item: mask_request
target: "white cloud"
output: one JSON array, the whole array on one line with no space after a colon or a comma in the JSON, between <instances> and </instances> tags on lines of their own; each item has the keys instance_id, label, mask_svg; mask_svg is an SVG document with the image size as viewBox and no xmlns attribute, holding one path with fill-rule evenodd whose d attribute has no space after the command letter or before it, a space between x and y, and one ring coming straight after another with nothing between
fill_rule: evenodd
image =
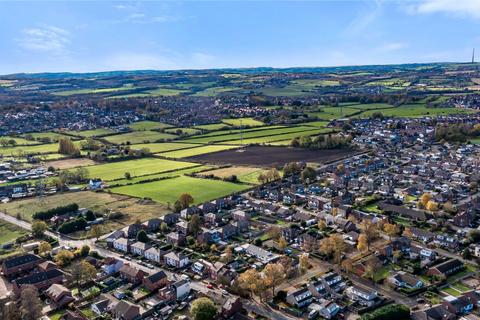
<instances>
[{"instance_id":1,"label":"white cloud","mask_svg":"<svg viewBox=\"0 0 480 320\"><path fill-rule=\"evenodd\" d=\"M357 35L365 31L380 15L382 11L381 2L377 0L374 7L370 8L368 12L361 11L357 15L349 24L345 30L344 33L348 35Z\"/></svg>"},{"instance_id":2,"label":"white cloud","mask_svg":"<svg viewBox=\"0 0 480 320\"><path fill-rule=\"evenodd\" d=\"M31 51L35 51L55 53L58 54L64 52L65 48L70 42L69 38L70 34L67 30L53 26L47 26L49 25L35 28L29 28L22 30L22 37L16 40L21 48Z\"/></svg>"},{"instance_id":3,"label":"white cloud","mask_svg":"<svg viewBox=\"0 0 480 320\"><path fill-rule=\"evenodd\" d=\"M407 8L409 13L418 14L444 13L451 14L456 16L465 17L471 17L476 19L480 19L480 0L421 0L420 3L411 5Z\"/></svg>"}]
</instances>

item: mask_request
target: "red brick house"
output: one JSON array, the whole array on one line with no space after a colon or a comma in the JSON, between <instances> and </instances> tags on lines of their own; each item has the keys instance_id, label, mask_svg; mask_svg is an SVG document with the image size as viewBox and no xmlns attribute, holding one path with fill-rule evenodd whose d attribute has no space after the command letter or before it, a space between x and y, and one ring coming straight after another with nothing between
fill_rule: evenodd
<instances>
[{"instance_id":1,"label":"red brick house","mask_svg":"<svg viewBox=\"0 0 480 320\"><path fill-rule=\"evenodd\" d=\"M24 285L32 285L36 287L39 291L43 291L49 287L53 284L62 284L64 280L64 273L57 269L53 269L45 272L40 272L34 273L28 276L17 279L12 282L13 286L13 292L18 296L21 292L21 287Z\"/></svg>"},{"instance_id":2,"label":"red brick house","mask_svg":"<svg viewBox=\"0 0 480 320\"><path fill-rule=\"evenodd\" d=\"M2 271L3 275L7 277L11 277L19 274L31 271L44 261L43 259L36 255L32 254L26 254L10 258L4 260L2 264Z\"/></svg>"},{"instance_id":3,"label":"red brick house","mask_svg":"<svg viewBox=\"0 0 480 320\"><path fill-rule=\"evenodd\" d=\"M121 278L133 284L136 284L141 283L145 276L145 274L143 271L133 267L128 264L124 264L120 269L119 271L120 275Z\"/></svg>"},{"instance_id":4,"label":"red brick house","mask_svg":"<svg viewBox=\"0 0 480 320\"><path fill-rule=\"evenodd\" d=\"M153 274L143 279L143 286L148 290L153 292L161 288L166 286L169 282L167 276L164 271L160 271L158 272Z\"/></svg>"}]
</instances>

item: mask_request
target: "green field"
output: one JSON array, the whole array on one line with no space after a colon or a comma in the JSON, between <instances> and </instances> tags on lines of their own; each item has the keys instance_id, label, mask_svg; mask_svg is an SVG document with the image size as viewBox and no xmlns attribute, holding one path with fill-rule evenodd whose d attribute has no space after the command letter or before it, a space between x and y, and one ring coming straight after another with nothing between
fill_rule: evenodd
<instances>
[{"instance_id":1,"label":"green field","mask_svg":"<svg viewBox=\"0 0 480 320\"><path fill-rule=\"evenodd\" d=\"M12 155L17 157L20 153L27 154L38 154L53 153L57 153L58 149L58 143L52 143L50 144L46 144L26 146L8 147L4 148L0 146L0 155L8 156ZM78 146L80 145L81 141L75 141L74 144Z\"/></svg>"},{"instance_id":2,"label":"green field","mask_svg":"<svg viewBox=\"0 0 480 320\"><path fill-rule=\"evenodd\" d=\"M259 185L258 176L262 173L268 170L254 167L250 167L234 166L233 167L229 167L210 170L202 172L200 175L205 176L214 175L214 176L222 179L230 177L233 175L237 176L238 181L249 184L255 185Z\"/></svg>"},{"instance_id":3,"label":"green field","mask_svg":"<svg viewBox=\"0 0 480 320\"><path fill-rule=\"evenodd\" d=\"M158 129L162 129L171 127L171 125L153 121L139 121L141 122L136 122L129 125L127 126L130 128L135 131L142 131Z\"/></svg>"},{"instance_id":4,"label":"green field","mask_svg":"<svg viewBox=\"0 0 480 320\"><path fill-rule=\"evenodd\" d=\"M409 105L403 105L398 107L382 110L377 111L373 110L367 111L359 115L359 117L370 117L373 113L377 112L381 112L384 116L391 117L414 117L431 116L435 116L455 114L466 114L475 113L475 111L464 109L450 107L448 108L429 108L423 104L411 104Z\"/></svg>"},{"instance_id":5,"label":"green field","mask_svg":"<svg viewBox=\"0 0 480 320\"><path fill-rule=\"evenodd\" d=\"M126 144L131 143L129 144L150 143L155 142L161 140L168 140L173 139L178 137L171 134L154 131L135 131L127 133L115 135L105 137L104 139L112 143L117 144Z\"/></svg>"},{"instance_id":6,"label":"green field","mask_svg":"<svg viewBox=\"0 0 480 320\"><path fill-rule=\"evenodd\" d=\"M21 228L13 224L5 222L6 221L0 221L0 245L7 243L13 242L18 238L28 234L28 231Z\"/></svg>"},{"instance_id":7,"label":"green field","mask_svg":"<svg viewBox=\"0 0 480 320\"><path fill-rule=\"evenodd\" d=\"M377 109L381 109L394 108L394 106L389 104L383 103L371 103L369 104L358 104L350 105L349 107L357 109L366 109L370 110Z\"/></svg>"},{"instance_id":8,"label":"green field","mask_svg":"<svg viewBox=\"0 0 480 320\"><path fill-rule=\"evenodd\" d=\"M308 112L307 114L312 117L316 117L320 119L324 119L329 120L341 118L350 116L353 114L360 112L360 110L354 108L349 106L344 106L346 107L320 107L318 111L314 112Z\"/></svg>"},{"instance_id":9,"label":"green field","mask_svg":"<svg viewBox=\"0 0 480 320\"><path fill-rule=\"evenodd\" d=\"M237 148L238 148L238 146L222 145L209 145L207 146L203 146L194 148L178 150L162 153L158 154L161 156L169 158L184 158L210 153L226 150Z\"/></svg>"},{"instance_id":10,"label":"green field","mask_svg":"<svg viewBox=\"0 0 480 320\"><path fill-rule=\"evenodd\" d=\"M4 140L8 141L13 140L15 141L16 145L20 146L35 145L39 144L39 142L37 141L33 141L29 140L19 137L4 136L0 136L0 140Z\"/></svg>"},{"instance_id":11,"label":"green field","mask_svg":"<svg viewBox=\"0 0 480 320\"><path fill-rule=\"evenodd\" d=\"M233 130L228 133L227 131L223 134L214 133L214 135L211 134L201 135L197 137L193 137L183 141L191 143L200 143L221 142L232 141L232 144L239 143L242 137L242 131L244 140L255 138L278 135L279 136L277 140L287 139L289 137L281 138L280 136L285 136L289 134L310 131L312 130L312 127L304 126L293 126L291 127L276 127L271 129L267 127L261 130L257 129L243 130Z\"/></svg>"},{"instance_id":12,"label":"green field","mask_svg":"<svg viewBox=\"0 0 480 320\"><path fill-rule=\"evenodd\" d=\"M200 130L193 128L185 128L181 127L179 128L170 128L165 130L166 134L167 133L177 134L177 130L181 130L182 134L193 135L201 133L201 130Z\"/></svg>"},{"instance_id":13,"label":"green field","mask_svg":"<svg viewBox=\"0 0 480 320\"><path fill-rule=\"evenodd\" d=\"M131 149L138 149L147 148L149 149L151 153L158 153L165 152L173 150L183 149L195 147L198 147L198 144L180 143L168 142L164 142L166 143L154 143L140 144L136 144L131 146Z\"/></svg>"},{"instance_id":14,"label":"green field","mask_svg":"<svg viewBox=\"0 0 480 320\"><path fill-rule=\"evenodd\" d=\"M84 89L70 90L54 92L52 94L59 96L67 96L83 94L87 94L108 93L121 91L134 89L133 88L133 86L129 85L125 85L127 86L112 88L88 89Z\"/></svg>"},{"instance_id":15,"label":"green field","mask_svg":"<svg viewBox=\"0 0 480 320\"><path fill-rule=\"evenodd\" d=\"M154 158L143 158L132 160L122 161L90 166L86 167L88 170L91 178L100 178L106 181L124 178L125 172L129 172L133 177L182 169L199 165L195 163L176 161Z\"/></svg>"},{"instance_id":16,"label":"green field","mask_svg":"<svg viewBox=\"0 0 480 320\"><path fill-rule=\"evenodd\" d=\"M79 139L77 138L73 138L63 134L55 132L37 132L35 133L30 133L31 136L35 139L49 138L52 142L56 142L61 138L67 137L71 139Z\"/></svg>"},{"instance_id":17,"label":"green field","mask_svg":"<svg viewBox=\"0 0 480 320\"><path fill-rule=\"evenodd\" d=\"M151 199L160 203L169 203L173 204L181 194L186 192L191 194L194 199L194 203L197 204L224 196L247 189L248 185L237 184L216 180L196 178L185 176L147 183L123 186L115 188L112 188L112 192L143 198L146 197Z\"/></svg>"},{"instance_id":18,"label":"green field","mask_svg":"<svg viewBox=\"0 0 480 320\"><path fill-rule=\"evenodd\" d=\"M218 143L225 144L256 144L273 143L271 142L290 140L297 137L306 136L311 136L329 132L332 132L332 130L327 128L314 129L310 126L309 130L301 131L296 131L289 133L263 136L250 138L245 138L242 140L231 140Z\"/></svg>"},{"instance_id":19,"label":"green field","mask_svg":"<svg viewBox=\"0 0 480 320\"><path fill-rule=\"evenodd\" d=\"M253 127L266 125L263 122L256 120L252 118L236 118L234 119L223 119L222 122L233 126L238 126L238 127L242 126L246 126Z\"/></svg>"},{"instance_id":20,"label":"green field","mask_svg":"<svg viewBox=\"0 0 480 320\"><path fill-rule=\"evenodd\" d=\"M86 138L91 137L99 137L115 133L115 131L111 129L105 128L99 128L97 129L88 130L80 131L70 131L66 133L70 133L68 134L84 137Z\"/></svg>"},{"instance_id":21,"label":"green field","mask_svg":"<svg viewBox=\"0 0 480 320\"><path fill-rule=\"evenodd\" d=\"M202 165L197 165L197 166L185 169L182 169L174 171L162 173L158 173L144 176L134 177L130 179L124 179L116 180L110 184L113 186L117 186L130 184L134 184L142 182L149 181L171 177L176 177L181 176L187 174L191 174L214 168L212 166Z\"/></svg>"},{"instance_id":22,"label":"green field","mask_svg":"<svg viewBox=\"0 0 480 320\"><path fill-rule=\"evenodd\" d=\"M193 96L201 96L208 97L215 96L220 94L229 92L241 89L237 87L224 87L218 86L220 87L211 87L193 94Z\"/></svg>"},{"instance_id":23,"label":"green field","mask_svg":"<svg viewBox=\"0 0 480 320\"><path fill-rule=\"evenodd\" d=\"M224 129L229 127L229 125L222 123L214 123L216 124L211 124L194 126L193 128L204 130L207 130L212 131Z\"/></svg>"}]
</instances>

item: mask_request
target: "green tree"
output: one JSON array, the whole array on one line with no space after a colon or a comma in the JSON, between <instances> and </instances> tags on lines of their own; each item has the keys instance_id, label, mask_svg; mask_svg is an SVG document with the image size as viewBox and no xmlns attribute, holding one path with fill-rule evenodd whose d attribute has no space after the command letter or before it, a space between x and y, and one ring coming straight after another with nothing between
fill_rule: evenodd
<instances>
[{"instance_id":1,"label":"green tree","mask_svg":"<svg viewBox=\"0 0 480 320\"><path fill-rule=\"evenodd\" d=\"M43 237L44 233L48 228L47 224L44 221L36 220L32 223L32 234L33 236L38 238Z\"/></svg>"},{"instance_id":2,"label":"green tree","mask_svg":"<svg viewBox=\"0 0 480 320\"><path fill-rule=\"evenodd\" d=\"M136 236L137 241L144 242L142 243L146 243L150 240L149 239L146 232L144 230L140 230L137 234L137 238Z\"/></svg>"},{"instance_id":3,"label":"green tree","mask_svg":"<svg viewBox=\"0 0 480 320\"><path fill-rule=\"evenodd\" d=\"M190 316L191 314L193 320L209 320L214 319L217 313L217 309L215 305L212 300L206 297L202 297L197 299L192 302L190 310Z\"/></svg>"}]
</instances>

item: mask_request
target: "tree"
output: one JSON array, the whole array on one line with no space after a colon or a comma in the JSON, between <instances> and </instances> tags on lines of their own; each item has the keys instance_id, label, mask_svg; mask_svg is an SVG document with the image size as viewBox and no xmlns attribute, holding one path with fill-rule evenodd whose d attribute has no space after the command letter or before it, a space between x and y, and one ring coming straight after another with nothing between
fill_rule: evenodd
<instances>
[{"instance_id":1,"label":"tree","mask_svg":"<svg viewBox=\"0 0 480 320\"><path fill-rule=\"evenodd\" d=\"M130 172L125 172L124 177L125 175L125 179L130 180L131 180L132 177L131 176Z\"/></svg>"},{"instance_id":2,"label":"tree","mask_svg":"<svg viewBox=\"0 0 480 320\"><path fill-rule=\"evenodd\" d=\"M353 270L354 269L353 262L350 258L343 260L341 265L344 270L348 273L351 273Z\"/></svg>"},{"instance_id":3,"label":"tree","mask_svg":"<svg viewBox=\"0 0 480 320\"><path fill-rule=\"evenodd\" d=\"M240 274L240 275L237 279L238 286L243 289L249 291L253 296L257 290L260 281L260 276L257 270L253 269L248 269L248 270Z\"/></svg>"},{"instance_id":4,"label":"tree","mask_svg":"<svg viewBox=\"0 0 480 320\"><path fill-rule=\"evenodd\" d=\"M369 250L369 247L367 237L364 233L361 233L358 238L357 249L363 252Z\"/></svg>"},{"instance_id":5,"label":"tree","mask_svg":"<svg viewBox=\"0 0 480 320\"><path fill-rule=\"evenodd\" d=\"M90 235L97 240L98 240L99 237L102 236L103 232L103 227L100 225L95 225L91 228L90 233Z\"/></svg>"},{"instance_id":6,"label":"tree","mask_svg":"<svg viewBox=\"0 0 480 320\"><path fill-rule=\"evenodd\" d=\"M272 288L272 296L275 296L275 288L283 282L285 278L285 271L283 265L279 263L271 263L267 264L263 271L265 284L268 287Z\"/></svg>"},{"instance_id":7,"label":"tree","mask_svg":"<svg viewBox=\"0 0 480 320\"><path fill-rule=\"evenodd\" d=\"M366 313L361 316L360 320L407 320L411 319L410 314L410 310L407 306L398 304L391 304L379 308L371 312Z\"/></svg>"},{"instance_id":8,"label":"tree","mask_svg":"<svg viewBox=\"0 0 480 320\"><path fill-rule=\"evenodd\" d=\"M430 211L438 211L438 203L434 202L436 201L430 200L429 200L426 205L425 208Z\"/></svg>"},{"instance_id":9,"label":"tree","mask_svg":"<svg viewBox=\"0 0 480 320\"><path fill-rule=\"evenodd\" d=\"M68 265L73 259L74 258L74 254L71 252L67 250L60 250L55 257L55 262L61 267Z\"/></svg>"},{"instance_id":10,"label":"tree","mask_svg":"<svg viewBox=\"0 0 480 320\"><path fill-rule=\"evenodd\" d=\"M20 301L21 299L21 303L20 312L22 320L36 320L42 318L42 303L39 297L38 291L36 287L32 285L26 285L22 287Z\"/></svg>"},{"instance_id":11,"label":"tree","mask_svg":"<svg viewBox=\"0 0 480 320\"><path fill-rule=\"evenodd\" d=\"M212 300L206 297L202 297L193 301L190 308L190 316L191 314L193 320L209 320L214 319L217 313L217 309L215 305Z\"/></svg>"},{"instance_id":12,"label":"tree","mask_svg":"<svg viewBox=\"0 0 480 320\"><path fill-rule=\"evenodd\" d=\"M71 273L72 281L74 281L77 287L81 282L87 282L91 280L95 279L97 273L95 268L93 265L86 261L76 262L73 266L71 270Z\"/></svg>"},{"instance_id":13,"label":"tree","mask_svg":"<svg viewBox=\"0 0 480 320\"><path fill-rule=\"evenodd\" d=\"M324 220L320 220L318 223L318 228L320 231L324 231L327 227L327 226Z\"/></svg>"},{"instance_id":14,"label":"tree","mask_svg":"<svg viewBox=\"0 0 480 320\"><path fill-rule=\"evenodd\" d=\"M196 237L201 228L201 219L199 215L200 214L193 214L189 222L189 231Z\"/></svg>"},{"instance_id":15,"label":"tree","mask_svg":"<svg viewBox=\"0 0 480 320\"><path fill-rule=\"evenodd\" d=\"M431 199L431 194L429 193L424 193L420 198L420 203L423 208L426 208L427 204Z\"/></svg>"},{"instance_id":16,"label":"tree","mask_svg":"<svg viewBox=\"0 0 480 320\"><path fill-rule=\"evenodd\" d=\"M376 257L373 257L368 260L367 261L365 267L365 277L366 277L370 279L374 282L378 281L377 280L375 276L376 275L378 270L381 266L381 264L380 260Z\"/></svg>"},{"instance_id":17,"label":"tree","mask_svg":"<svg viewBox=\"0 0 480 320\"><path fill-rule=\"evenodd\" d=\"M149 239L146 232L144 230L140 230L137 234L136 239L141 242L146 243L150 240Z\"/></svg>"},{"instance_id":18,"label":"tree","mask_svg":"<svg viewBox=\"0 0 480 320\"><path fill-rule=\"evenodd\" d=\"M20 315L20 311L17 305L14 301L10 301L10 302L5 303L3 315L3 318L1 319L10 320L21 320Z\"/></svg>"},{"instance_id":19,"label":"tree","mask_svg":"<svg viewBox=\"0 0 480 320\"><path fill-rule=\"evenodd\" d=\"M96 219L96 217L94 213L92 212L94 211L88 210L86 214L86 220L89 221L95 221Z\"/></svg>"},{"instance_id":20,"label":"tree","mask_svg":"<svg viewBox=\"0 0 480 320\"><path fill-rule=\"evenodd\" d=\"M44 233L48 228L48 226L44 221L36 220L32 223L32 235L35 237L39 238L43 237Z\"/></svg>"},{"instance_id":21,"label":"tree","mask_svg":"<svg viewBox=\"0 0 480 320\"><path fill-rule=\"evenodd\" d=\"M288 244L285 238L282 235L278 241L278 246L281 251L284 251Z\"/></svg>"},{"instance_id":22,"label":"tree","mask_svg":"<svg viewBox=\"0 0 480 320\"><path fill-rule=\"evenodd\" d=\"M80 255L83 257L89 256L88 255L90 251L90 247L86 244L82 246L80 251Z\"/></svg>"},{"instance_id":23,"label":"tree","mask_svg":"<svg viewBox=\"0 0 480 320\"><path fill-rule=\"evenodd\" d=\"M312 168L307 166L302 172L301 174L301 178L304 182L308 182L310 183L316 180L316 171Z\"/></svg>"},{"instance_id":24,"label":"tree","mask_svg":"<svg viewBox=\"0 0 480 320\"><path fill-rule=\"evenodd\" d=\"M360 223L360 228L363 234L365 235L367 244L367 250L369 250L370 246L374 239L376 239L378 235L378 225L373 222L369 220L363 220L361 224Z\"/></svg>"},{"instance_id":25,"label":"tree","mask_svg":"<svg viewBox=\"0 0 480 320\"><path fill-rule=\"evenodd\" d=\"M76 156L80 155L80 151L79 150L70 139L65 137L66 138L60 138L59 140L59 144L58 153L68 155Z\"/></svg>"},{"instance_id":26,"label":"tree","mask_svg":"<svg viewBox=\"0 0 480 320\"><path fill-rule=\"evenodd\" d=\"M320 252L327 256L332 257L335 263L340 263L342 255L346 248L346 245L341 235L339 234L333 234L328 237L321 240L320 245Z\"/></svg>"},{"instance_id":27,"label":"tree","mask_svg":"<svg viewBox=\"0 0 480 320\"><path fill-rule=\"evenodd\" d=\"M194 198L188 193L183 193L179 196L178 200L180 204L182 209L188 208L194 201Z\"/></svg>"},{"instance_id":28,"label":"tree","mask_svg":"<svg viewBox=\"0 0 480 320\"><path fill-rule=\"evenodd\" d=\"M403 230L402 236L403 235L405 237L410 239L413 238L413 234L411 230L411 228L407 227Z\"/></svg>"},{"instance_id":29,"label":"tree","mask_svg":"<svg viewBox=\"0 0 480 320\"><path fill-rule=\"evenodd\" d=\"M162 222L160 226L160 231L165 234L167 231L168 233L169 228L168 225L164 222Z\"/></svg>"},{"instance_id":30,"label":"tree","mask_svg":"<svg viewBox=\"0 0 480 320\"><path fill-rule=\"evenodd\" d=\"M52 248L50 244L51 243L45 242L47 241L43 241L39 243L38 251L40 256L44 256L47 253L51 252Z\"/></svg>"},{"instance_id":31,"label":"tree","mask_svg":"<svg viewBox=\"0 0 480 320\"><path fill-rule=\"evenodd\" d=\"M300 271L302 274L308 269L310 265L309 261L309 257L307 253L302 253L304 254L299 255L299 267Z\"/></svg>"},{"instance_id":32,"label":"tree","mask_svg":"<svg viewBox=\"0 0 480 320\"><path fill-rule=\"evenodd\" d=\"M386 223L383 227L384 230L388 235L391 243L392 237L398 235L399 231L400 231L398 225L394 224Z\"/></svg>"},{"instance_id":33,"label":"tree","mask_svg":"<svg viewBox=\"0 0 480 320\"><path fill-rule=\"evenodd\" d=\"M299 174L301 172L301 168L299 164L296 162L286 163L283 169L283 173L285 177L290 176L295 174Z\"/></svg>"}]
</instances>

